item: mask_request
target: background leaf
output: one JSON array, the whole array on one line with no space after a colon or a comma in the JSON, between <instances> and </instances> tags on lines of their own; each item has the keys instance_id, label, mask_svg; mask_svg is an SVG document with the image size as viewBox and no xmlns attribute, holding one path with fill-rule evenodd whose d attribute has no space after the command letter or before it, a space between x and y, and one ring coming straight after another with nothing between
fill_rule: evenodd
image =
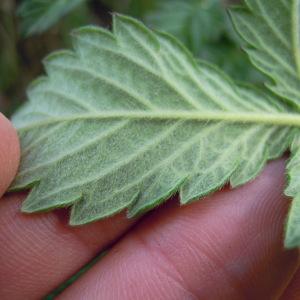
<instances>
[{"instance_id":1,"label":"background leaf","mask_svg":"<svg viewBox=\"0 0 300 300\"><path fill-rule=\"evenodd\" d=\"M259 69L271 78L272 82L268 83L267 86L271 91L284 98L291 103L299 107L300 103L300 82L295 61L295 45L292 39L293 26L292 25L293 0L287 0L277 1L275 6L273 0L246 0L247 8L236 9L232 15L237 30L246 42L248 46L246 50L253 64Z\"/></svg>"},{"instance_id":2,"label":"background leaf","mask_svg":"<svg viewBox=\"0 0 300 300\"><path fill-rule=\"evenodd\" d=\"M21 33L25 36L29 36L35 34L41 33L45 31L55 24L58 20L68 13L80 4L86 0L25 0L19 8L18 13L23 20L21 24Z\"/></svg>"},{"instance_id":3,"label":"background leaf","mask_svg":"<svg viewBox=\"0 0 300 300\"><path fill-rule=\"evenodd\" d=\"M156 10L147 16L146 20L149 25L159 30L168 32L181 40L196 56L200 56L202 45L209 43L218 41L221 37L226 29L224 25L225 21L225 12L219 0L212 0L208 1L198 0L190 0L186 1L178 0L173 1L169 0L161 1L156 5Z\"/></svg>"}]
</instances>

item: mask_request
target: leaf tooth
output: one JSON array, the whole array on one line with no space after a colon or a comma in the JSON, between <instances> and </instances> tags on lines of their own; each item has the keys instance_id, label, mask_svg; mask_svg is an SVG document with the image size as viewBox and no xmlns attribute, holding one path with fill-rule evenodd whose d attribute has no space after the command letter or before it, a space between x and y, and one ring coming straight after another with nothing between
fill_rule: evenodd
<instances>
[{"instance_id":1,"label":"leaf tooth","mask_svg":"<svg viewBox=\"0 0 300 300\"><path fill-rule=\"evenodd\" d=\"M28 87L26 92L29 99L31 98L35 91L40 89L44 87L48 82L48 77L46 76L41 76L39 77L30 83L29 87Z\"/></svg>"},{"instance_id":2,"label":"leaf tooth","mask_svg":"<svg viewBox=\"0 0 300 300\"><path fill-rule=\"evenodd\" d=\"M113 15L113 31L117 37L119 39L123 39L125 38L124 33L126 34L126 38L132 37L131 38L131 39L134 37L138 39L145 39L146 42L148 42L147 47L151 47L154 50L159 51L160 47L159 41L158 40L155 34L150 30L141 22L137 20L127 16L121 14L115 13ZM128 33L130 33L129 37Z\"/></svg>"},{"instance_id":3,"label":"leaf tooth","mask_svg":"<svg viewBox=\"0 0 300 300\"><path fill-rule=\"evenodd\" d=\"M76 52L80 54L82 54L82 51L86 47L90 44L95 46L96 47L105 47L110 49L114 49L116 46L117 40L115 36L109 31L103 28L101 28L94 26L86 26L72 31L71 35L72 37L72 41ZM85 58L83 55L80 56L83 58ZM86 57L87 60L90 57Z\"/></svg>"},{"instance_id":4,"label":"leaf tooth","mask_svg":"<svg viewBox=\"0 0 300 300\"><path fill-rule=\"evenodd\" d=\"M69 206L82 199L82 192L72 191L63 194L59 194L54 198L49 198L49 199L41 197L40 192L41 184L41 180L38 184L38 182L34 182L35 186L31 191L28 196L22 204L21 211L25 213L31 213L42 212L58 208Z\"/></svg>"},{"instance_id":5,"label":"leaf tooth","mask_svg":"<svg viewBox=\"0 0 300 300\"><path fill-rule=\"evenodd\" d=\"M63 65L67 63L67 62L72 63L74 63L75 62L77 58L74 52L70 50L59 50L50 54L43 59L43 64L45 68L46 72L49 77L51 77L52 71L51 65Z\"/></svg>"},{"instance_id":6,"label":"leaf tooth","mask_svg":"<svg viewBox=\"0 0 300 300\"><path fill-rule=\"evenodd\" d=\"M85 37L89 38L96 37L99 35L101 35L105 36L109 39L116 40L116 39L113 33L110 31L104 28L93 25L88 25L86 26L80 27L72 30L71 32L71 36L84 38Z\"/></svg>"},{"instance_id":7,"label":"leaf tooth","mask_svg":"<svg viewBox=\"0 0 300 300\"><path fill-rule=\"evenodd\" d=\"M139 21L133 19L116 13L113 17L113 31L118 41L119 45L126 51L132 52L137 57L142 60L146 61L157 68L162 69L160 58L160 44L155 34L151 31Z\"/></svg>"},{"instance_id":8,"label":"leaf tooth","mask_svg":"<svg viewBox=\"0 0 300 300\"><path fill-rule=\"evenodd\" d=\"M300 196L298 193L292 201L287 220L286 225L286 231L284 243L285 247L289 249L297 247L299 247L300 243L300 219L299 215L300 207Z\"/></svg>"},{"instance_id":9,"label":"leaf tooth","mask_svg":"<svg viewBox=\"0 0 300 300\"><path fill-rule=\"evenodd\" d=\"M89 206L80 206L85 201L89 201L83 197L83 198L72 206L71 211L69 223L72 226L78 226L97 221L104 218L112 216L118 213L131 206L136 200L138 196L139 192L135 191L126 201L118 201L120 197L116 196L111 202L112 206L108 206L103 202L103 206L93 203Z\"/></svg>"},{"instance_id":10,"label":"leaf tooth","mask_svg":"<svg viewBox=\"0 0 300 300\"><path fill-rule=\"evenodd\" d=\"M267 160L269 157L269 151L268 142L273 133L278 133L278 128L270 128L266 127L254 126L254 130L247 139L251 140L251 144L256 146L245 145L244 148L246 150L243 158L241 154L241 159L237 168L233 173L230 179L230 183L233 188L240 186L254 179L262 170L265 165Z\"/></svg>"},{"instance_id":11,"label":"leaf tooth","mask_svg":"<svg viewBox=\"0 0 300 300\"><path fill-rule=\"evenodd\" d=\"M174 183L170 186L168 190L166 190L161 194L156 196L156 198L152 199L148 199L148 201L145 201L145 198L142 197L142 193L139 193L139 195L136 200L128 209L127 213L127 217L130 218L136 217L145 213L158 206L169 199L173 195L180 190L181 185L187 180L187 176L180 178Z\"/></svg>"},{"instance_id":12,"label":"leaf tooth","mask_svg":"<svg viewBox=\"0 0 300 300\"><path fill-rule=\"evenodd\" d=\"M70 58L74 59L75 57L75 55L73 51L72 50L68 50L64 49L65 50L59 50L55 51L48 55L43 59L43 62L46 64L59 61L63 61L64 59L68 59Z\"/></svg>"}]
</instances>

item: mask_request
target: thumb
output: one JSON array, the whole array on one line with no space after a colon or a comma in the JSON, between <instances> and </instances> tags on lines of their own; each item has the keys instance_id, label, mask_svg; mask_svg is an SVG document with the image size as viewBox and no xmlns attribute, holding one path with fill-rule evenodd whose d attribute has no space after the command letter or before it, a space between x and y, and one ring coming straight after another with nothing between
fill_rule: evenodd
<instances>
[{"instance_id":1,"label":"thumb","mask_svg":"<svg viewBox=\"0 0 300 300\"><path fill-rule=\"evenodd\" d=\"M4 194L14 178L16 174L19 163L20 155L20 151L19 142L17 134L15 130L9 121L0 113L0 198Z\"/></svg>"}]
</instances>

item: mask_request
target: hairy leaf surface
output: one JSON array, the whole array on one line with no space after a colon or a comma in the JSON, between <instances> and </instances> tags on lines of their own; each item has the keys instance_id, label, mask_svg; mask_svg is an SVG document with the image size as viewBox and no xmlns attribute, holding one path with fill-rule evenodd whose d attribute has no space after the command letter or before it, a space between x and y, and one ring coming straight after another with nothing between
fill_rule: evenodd
<instances>
[{"instance_id":1,"label":"hairy leaf surface","mask_svg":"<svg viewBox=\"0 0 300 300\"><path fill-rule=\"evenodd\" d=\"M188 203L219 188L229 180L234 187L254 178L261 170L268 159L280 156L290 143L293 133L289 125L299 124L299 117L291 113L286 105L276 98L249 87L235 85L222 73L209 64L196 62L185 48L174 39L165 34L151 32L139 22L125 16L114 16L113 33L94 27L86 27L74 32L74 51L63 51L52 54L45 61L47 76L36 81L28 91L29 104L13 118L19 131L23 148L21 169L12 187L14 190L34 186L23 206L23 211L28 212L40 211L63 206L72 206L71 224L82 224L114 214L128 207L128 215L132 216L150 209L163 201L176 191L180 191L181 203Z\"/></svg>"},{"instance_id":2,"label":"hairy leaf surface","mask_svg":"<svg viewBox=\"0 0 300 300\"><path fill-rule=\"evenodd\" d=\"M267 86L281 98L245 85L237 85L216 68L206 63L195 61L188 51L177 41L167 34L152 32L139 22L125 16L114 16L113 33L97 27L82 28L73 33L74 50L54 53L45 60L47 76L37 80L28 91L29 102L14 118L14 123L19 130L22 146L22 161L20 171L11 189L17 190L29 187L34 187L23 205L23 212L33 212L47 210L63 206L72 206L70 224L76 225L87 223L116 213L124 209L128 209L128 217L148 211L179 190L181 204L188 203L218 189L228 182L234 187L253 179L262 169L268 159L279 157L290 145L293 153L288 169L290 180L287 194L295 197L287 226L286 246L291 247L300 244L299 208L300 168L299 134L296 128L300 126L299 105L299 0L282 0L271 7L271 1L247 0L248 10L238 10L234 15L235 22L240 22L239 33L253 46L248 51L254 63L275 82Z\"/></svg>"}]
</instances>

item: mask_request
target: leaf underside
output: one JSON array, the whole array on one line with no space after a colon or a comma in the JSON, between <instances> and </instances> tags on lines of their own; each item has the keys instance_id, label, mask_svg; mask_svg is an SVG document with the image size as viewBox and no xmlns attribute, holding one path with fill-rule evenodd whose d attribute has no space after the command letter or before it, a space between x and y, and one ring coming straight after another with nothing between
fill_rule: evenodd
<instances>
[{"instance_id":1,"label":"leaf underside","mask_svg":"<svg viewBox=\"0 0 300 300\"><path fill-rule=\"evenodd\" d=\"M300 117L296 113L300 103L299 76L292 41L281 41L290 46L277 51L270 49L285 30L292 31L293 26L285 21L273 23L278 26L272 37L267 25L277 18L277 8L273 1L250 0L248 10L236 9L232 16L240 33L250 45L248 52L255 65L273 79L274 83L267 86L279 96L247 86L235 84L213 65L196 61L182 45L169 35L151 31L134 19L118 15L114 16L112 33L103 29L89 26L73 32L74 51L59 51L46 58L44 62L47 75L35 81L28 90L29 103L14 116L13 122L18 129L22 146L22 160L19 173L11 189L16 190L33 187L22 208L26 212L37 212L64 206L71 206L70 224L75 225L87 223L109 216L126 208L130 217L151 209L164 201L174 193L179 191L181 204L186 204L219 189L229 181L234 188L255 178L269 159L278 158L291 144L296 145L298 131L293 125L300 125ZM295 4L291 0L281 0L278 9L283 5L288 8ZM262 45L251 39L260 35L268 41ZM273 58L281 55L282 65L271 60L268 55ZM289 186L295 185L296 178L292 175ZM269 68L262 64L263 56ZM261 14L262 10L276 13ZM250 36L250 28L257 33ZM295 153L293 159L300 159ZM269 8L271 1L274 9ZM257 14L261 19L257 23Z\"/></svg>"}]
</instances>

